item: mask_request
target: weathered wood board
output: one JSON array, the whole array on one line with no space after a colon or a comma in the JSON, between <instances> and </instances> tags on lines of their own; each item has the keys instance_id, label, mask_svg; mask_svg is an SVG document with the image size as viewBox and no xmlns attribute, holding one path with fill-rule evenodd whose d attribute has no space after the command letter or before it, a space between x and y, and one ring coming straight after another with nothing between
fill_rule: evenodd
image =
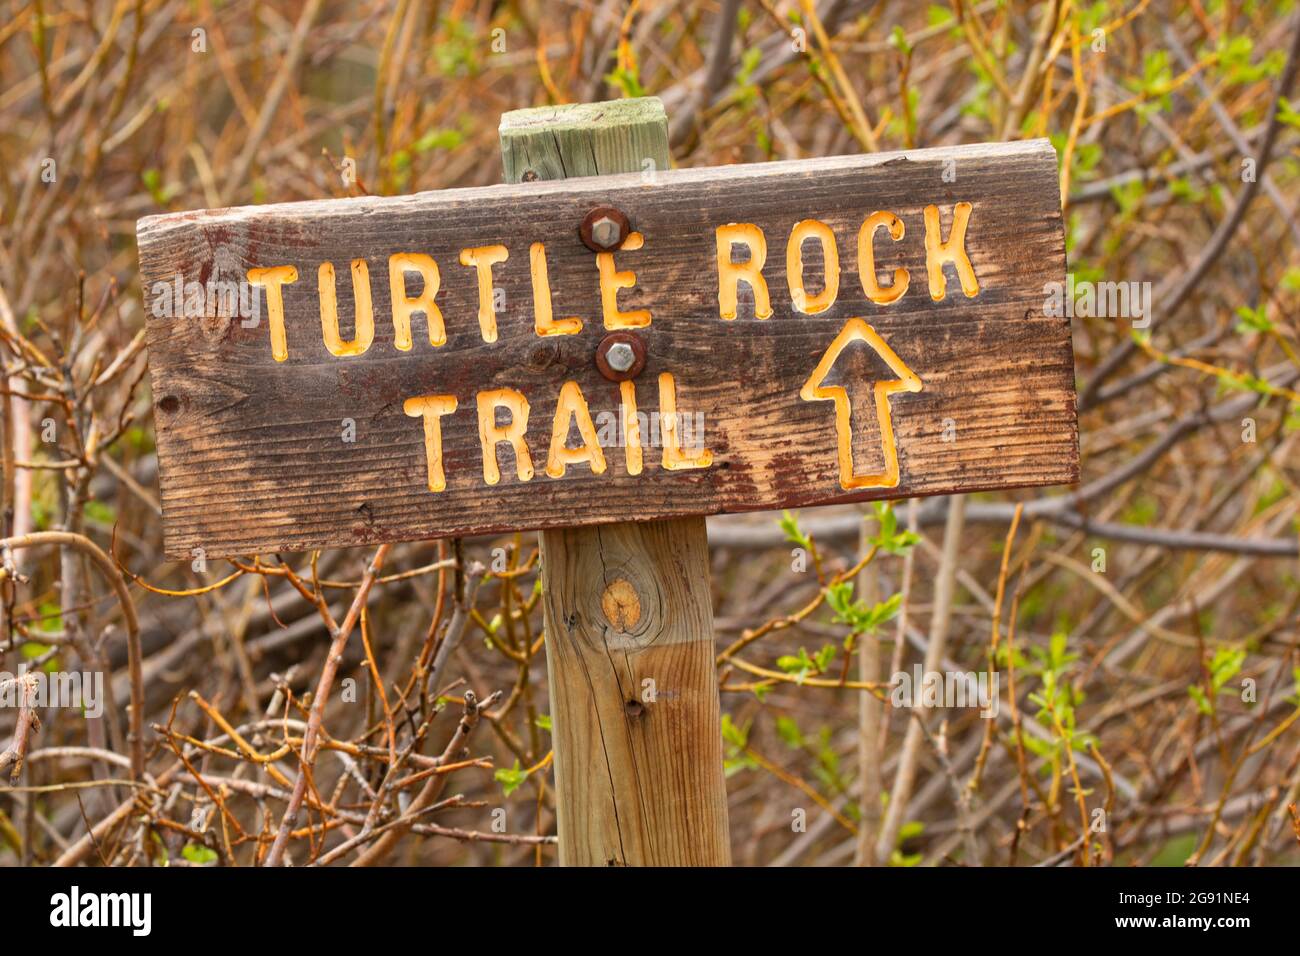
<instances>
[{"instance_id":1,"label":"weathered wood board","mask_svg":"<svg viewBox=\"0 0 1300 956\"><path fill-rule=\"evenodd\" d=\"M138 229L168 555L214 556L668 517L1074 482L1079 474L1075 393L1068 318L1046 314L1049 284L1063 282L1065 268L1055 152L1045 140L442 191L395 198L360 198L169 214L141 219ZM612 329L639 339L645 366L630 382L611 381L596 367L595 352ZM580 240L579 225L594 207L624 212L633 231L617 252L596 254Z\"/></svg>"}]
</instances>

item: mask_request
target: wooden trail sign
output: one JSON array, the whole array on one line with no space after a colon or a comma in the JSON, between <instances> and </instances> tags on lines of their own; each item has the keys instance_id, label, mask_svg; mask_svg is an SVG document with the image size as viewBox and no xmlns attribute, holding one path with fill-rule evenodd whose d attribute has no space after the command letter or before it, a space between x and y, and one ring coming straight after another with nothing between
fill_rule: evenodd
<instances>
[{"instance_id":1,"label":"wooden trail sign","mask_svg":"<svg viewBox=\"0 0 1300 956\"><path fill-rule=\"evenodd\" d=\"M1040 141L505 185L386 198L343 199L159 215L138 224L168 554L217 556L802 506L860 500L1074 482L1079 474L1075 395L1068 318L1045 314L1049 289L1064 280L1064 251L1055 152Z\"/></svg>"}]
</instances>

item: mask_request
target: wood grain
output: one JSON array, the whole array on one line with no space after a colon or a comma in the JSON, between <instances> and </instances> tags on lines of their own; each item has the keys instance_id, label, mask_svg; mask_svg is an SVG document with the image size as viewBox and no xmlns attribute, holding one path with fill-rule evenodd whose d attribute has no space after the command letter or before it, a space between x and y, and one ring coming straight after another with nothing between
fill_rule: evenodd
<instances>
[{"instance_id":1,"label":"wood grain","mask_svg":"<svg viewBox=\"0 0 1300 956\"><path fill-rule=\"evenodd\" d=\"M719 703L715 670L707 539L702 517L542 532L542 581L555 762L560 857L562 865L729 865L730 859Z\"/></svg>"},{"instance_id":2,"label":"wood grain","mask_svg":"<svg viewBox=\"0 0 1300 956\"><path fill-rule=\"evenodd\" d=\"M633 174L438 192L393 198L361 198L172 214L142 219L138 226L168 554L179 558L200 547L210 556L789 507L870 499L1074 482L1078 473L1074 375L1068 320L1044 314L1045 285L1065 278L1055 152L1043 141L726 167ZM639 331L649 355L635 386L641 411L656 412L659 373L675 376L679 411L703 414L709 468L666 471L659 448L646 446L642 473L629 475L624 447L605 448L606 472L575 464L558 480L539 467L530 481L518 481L509 446L500 446L502 481L486 485L474 401L479 389L517 388L532 405L527 441L533 461L544 464L560 387L577 381L594 415L618 412L619 386L600 376L592 358L603 333L596 256L578 240L578 223L594 205L616 205L644 237L643 249L617 253L617 267L636 272L636 287L619 293L621 309L649 309L653 324ZM800 399L800 388L836 336L852 318L863 318L923 383L922 390L889 397L900 479L895 487L846 488L841 485L833 403ZM240 279L249 268L294 265L300 279L284 289L287 361L274 361L265 313L254 328L231 317L170 318L154 316L155 283ZM824 221L836 237L842 271L838 299L817 316L796 313L786 279L786 241L795 222ZM720 319L715 229L729 222L755 223L767 237L766 279L773 316L760 320L743 284L737 320ZM427 253L439 263L446 343L430 346L422 314L414 316L412 350L395 349L387 259L394 253ZM334 264L342 338L350 337L355 302L347 263L358 256L368 262L375 319L374 341L363 354L340 359L324 347L316 274L322 261ZM949 265L943 302L927 294L924 207L937 205L945 237L960 202L973 205L965 245L981 289L968 299ZM890 371L862 348L831 370L853 394L854 460L863 472L881 468L881 437L868 385ZM890 210L906 224L901 242L876 235L876 273L884 284L899 265L910 270L911 288L888 306L867 301L857 266L858 228L876 210ZM405 399L431 393L456 395L458 410L441 421L446 490L429 491L422 422L403 413ZM496 267L498 341L480 337L476 272L458 261L462 248L505 244L510 258ZM545 243L555 316L583 319L578 335L537 336L528 248ZM570 167L547 159L535 118L505 145L507 167L543 178ZM591 158L571 167L586 174L607 160L577 130L550 137ZM809 290L815 292L821 271L816 243L804 244ZM642 171L649 149L628 149ZM346 421L355 422L355 441L342 441Z\"/></svg>"}]
</instances>

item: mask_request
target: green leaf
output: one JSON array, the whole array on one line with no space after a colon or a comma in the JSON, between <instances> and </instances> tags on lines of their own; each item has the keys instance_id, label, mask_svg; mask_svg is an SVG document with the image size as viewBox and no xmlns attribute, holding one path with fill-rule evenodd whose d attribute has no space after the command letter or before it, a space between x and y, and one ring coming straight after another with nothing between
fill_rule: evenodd
<instances>
[{"instance_id":1,"label":"green leaf","mask_svg":"<svg viewBox=\"0 0 1300 956\"><path fill-rule=\"evenodd\" d=\"M750 86L752 75L760 64L762 59L762 49L757 46L750 46L742 54L740 68L737 75L737 85Z\"/></svg>"},{"instance_id":2,"label":"green leaf","mask_svg":"<svg viewBox=\"0 0 1300 956\"><path fill-rule=\"evenodd\" d=\"M113 507L106 503L95 500L88 500L84 506L83 512L86 519L92 522L111 526L116 520L116 513Z\"/></svg>"},{"instance_id":3,"label":"green leaf","mask_svg":"<svg viewBox=\"0 0 1300 956\"><path fill-rule=\"evenodd\" d=\"M879 527L877 534L870 543L885 553L896 555L904 554L919 541L919 535L909 531L898 532L896 514L889 502L876 502L873 506Z\"/></svg>"},{"instance_id":4,"label":"green leaf","mask_svg":"<svg viewBox=\"0 0 1300 956\"><path fill-rule=\"evenodd\" d=\"M884 601L875 604L866 614L864 630L872 633L882 625L895 617L900 609L902 596L901 592L893 595Z\"/></svg>"},{"instance_id":5,"label":"green leaf","mask_svg":"<svg viewBox=\"0 0 1300 956\"><path fill-rule=\"evenodd\" d=\"M189 842L182 848L182 856L191 863L198 865L209 865L218 861L218 854L209 847L197 843Z\"/></svg>"},{"instance_id":6,"label":"green leaf","mask_svg":"<svg viewBox=\"0 0 1300 956\"><path fill-rule=\"evenodd\" d=\"M1286 97L1279 97L1278 110L1278 120L1282 123L1300 130L1300 111L1297 111Z\"/></svg>"},{"instance_id":7,"label":"green leaf","mask_svg":"<svg viewBox=\"0 0 1300 956\"><path fill-rule=\"evenodd\" d=\"M777 659L777 666L786 673L794 675L800 684L814 671L816 666L814 661L808 654L805 648L800 647L798 655L783 655Z\"/></svg>"},{"instance_id":8,"label":"green leaf","mask_svg":"<svg viewBox=\"0 0 1300 956\"><path fill-rule=\"evenodd\" d=\"M738 772L749 769L757 769L758 764L746 751L748 735L750 725L748 721L743 727L736 725L729 714L723 713L721 730L724 741L727 745L727 753L724 759L724 775L729 777Z\"/></svg>"},{"instance_id":9,"label":"green leaf","mask_svg":"<svg viewBox=\"0 0 1300 956\"><path fill-rule=\"evenodd\" d=\"M1185 177L1175 177L1169 181L1170 192L1176 198L1183 201L1194 203L1203 203L1206 196L1205 190Z\"/></svg>"},{"instance_id":10,"label":"green leaf","mask_svg":"<svg viewBox=\"0 0 1300 956\"><path fill-rule=\"evenodd\" d=\"M434 44L433 52L439 72L445 76L474 76L482 70L478 53L480 45L475 26L459 17L441 17L443 32L441 43Z\"/></svg>"},{"instance_id":11,"label":"green leaf","mask_svg":"<svg viewBox=\"0 0 1300 956\"><path fill-rule=\"evenodd\" d=\"M1135 179L1112 186L1110 192L1121 212L1127 216L1139 211L1147 192L1147 186L1141 179ZM1079 276L1079 272L1076 268L1076 281Z\"/></svg>"},{"instance_id":12,"label":"green leaf","mask_svg":"<svg viewBox=\"0 0 1300 956\"><path fill-rule=\"evenodd\" d=\"M955 20L954 14L949 7L932 4L927 8L927 24L931 27L943 26L947 25Z\"/></svg>"},{"instance_id":13,"label":"green leaf","mask_svg":"<svg viewBox=\"0 0 1300 956\"><path fill-rule=\"evenodd\" d=\"M45 601L40 604L38 611L38 619L35 624L37 630L48 632L58 632L62 630L62 610L60 605L51 601Z\"/></svg>"},{"instance_id":14,"label":"green leaf","mask_svg":"<svg viewBox=\"0 0 1300 956\"><path fill-rule=\"evenodd\" d=\"M905 31L900 26L895 25L890 34L888 40L889 45L893 47L905 56L910 56L913 49L907 38Z\"/></svg>"},{"instance_id":15,"label":"green leaf","mask_svg":"<svg viewBox=\"0 0 1300 956\"><path fill-rule=\"evenodd\" d=\"M1211 679L1211 685L1216 694L1220 692L1226 684L1238 674L1247 657L1245 649L1222 646L1216 649L1210 665Z\"/></svg>"},{"instance_id":16,"label":"green leaf","mask_svg":"<svg viewBox=\"0 0 1300 956\"><path fill-rule=\"evenodd\" d=\"M464 134L457 130L447 130L440 129L427 132L412 144L411 148L413 152L421 154L433 150L451 150L461 145L464 140Z\"/></svg>"},{"instance_id":17,"label":"green leaf","mask_svg":"<svg viewBox=\"0 0 1300 956\"><path fill-rule=\"evenodd\" d=\"M853 610L852 595L855 587L851 581L842 581L831 584L827 589L825 600L827 604L835 613L837 620L843 623L848 623L848 619L851 615Z\"/></svg>"},{"instance_id":18,"label":"green leaf","mask_svg":"<svg viewBox=\"0 0 1300 956\"><path fill-rule=\"evenodd\" d=\"M642 85L639 78L634 71L620 67L605 75L605 81L620 89L625 98L635 98L645 96L647 92Z\"/></svg>"},{"instance_id":19,"label":"green leaf","mask_svg":"<svg viewBox=\"0 0 1300 956\"><path fill-rule=\"evenodd\" d=\"M880 538L889 538L893 536L896 530L897 524L896 514L888 502L877 502L872 505L879 524Z\"/></svg>"},{"instance_id":20,"label":"green leaf","mask_svg":"<svg viewBox=\"0 0 1300 956\"><path fill-rule=\"evenodd\" d=\"M1022 734L1022 742L1025 749L1037 756L1045 758L1054 753L1056 748L1052 743L1027 734Z\"/></svg>"},{"instance_id":21,"label":"green leaf","mask_svg":"<svg viewBox=\"0 0 1300 956\"><path fill-rule=\"evenodd\" d=\"M157 168L148 168L141 173L141 179L143 184L153 200L159 205L167 205L176 194L177 190L175 186L165 186L162 181L162 174Z\"/></svg>"},{"instance_id":22,"label":"green leaf","mask_svg":"<svg viewBox=\"0 0 1300 956\"><path fill-rule=\"evenodd\" d=\"M865 601L854 602L851 600L853 589L852 583L847 581L831 585L827 590L825 600L834 612L835 621L849 626L852 634L871 634L897 614L901 606L902 593L896 593L886 600L869 606Z\"/></svg>"},{"instance_id":23,"label":"green leaf","mask_svg":"<svg viewBox=\"0 0 1300 956\"><path fill-rule=\"evenodd\" d=\"M1236 314L1240 320L1236 326L1236 331L1243 334L1252 332L1261 333L1267 333L1273 331L1274 326L1267 314L1267 306L1262 304L1257 307L1239 306L1236 310Z\"/></svg>"},{"instance_id":24,"label":"green leaf","mask_svg":"<svg viewBox=\"0 0 1300 956\"><path fill-rule=\"evenodd\" d=\"M778 523L785 536L786 540L808 550L812 549L811 537L805 534L799 529L796 518L789 510L783 511Z\"/></svg>"},{"instance_id":25,"label":"green leaf","mask_svg":"<svg viewBox=\"0 0 1300 956\"><path fill-rule=\"evenodd\" d=\"M792 749L801 749L804 743L802 734L793 718L783 715L777 717L776 724L777 734L784 743Z\"/></svg>"},{"instance_id":26,"label":"green leaf","mask_svg":"<svg viewBox=\"0 0 1300 956\"><path fill-rule=\"evenodd\" d=\"M753 758L746 754L724 758L724 776L728 778L741 771L758 769L759 766Z\"/></svg>"},{"instance_id":27,"label":"green leaf","mask_svg":"<svg viewBox=\"0 0 1300 956\"><path fill-rule=\"evenodd\" d=\"M898 840L899 844L911 839L918 837L924 832L924 823L920 821L912 821L903 824L899 829L898 834Z\"/></svg>"},{"instance_id":28,"label":"green leaf","mask_svg":"<svg viewBox=\"0 0 1300 956\"><path fill-rule=\"evenodd\" d=\"M527 778L527 773L520 765L517 758L512 768L500 768L495 771L494 778L497 782L501 783L504 796L508 796L524 783Z\"/></svg>"},{"instance_id":29,"label":"green leaf","mask_svg":"<svg viewBox=\"0 0 1300 956\"><path fill-rule=\"evenodd\" d=\"M747 746L747 740L750 723L747 723L742 727L734 723L730 714L723 713L722 717L721 730L724 741L736 748L743 749Z\"/></svg>"}]
</instances>

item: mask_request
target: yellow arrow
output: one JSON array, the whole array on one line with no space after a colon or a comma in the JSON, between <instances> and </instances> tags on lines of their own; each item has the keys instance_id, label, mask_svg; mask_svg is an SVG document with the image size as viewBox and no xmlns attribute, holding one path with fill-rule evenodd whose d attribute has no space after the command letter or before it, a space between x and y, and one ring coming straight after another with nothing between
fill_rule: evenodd
<instances>
[{"instance_id":1,"label":"yellow arrow","mask_svg":"<svg viewBox=\"0 0 1300 956\"><path fill-rule=\"evenodd\" d=\"M903 362L876 331L863 318L850 318L823 355L800 391L800 397L807 401L834 401L841 486L846 489L897 487L900 479L896 442L893 429L889 396L899 391L918 392L924 387L922 381ZM874 383L874 394L885 464L883 473L854 474L852 450L851 403L845 387L822 384L842 351L855 341L864 341L885 361L898 378Z\"/></svg>"}]
</instances>

